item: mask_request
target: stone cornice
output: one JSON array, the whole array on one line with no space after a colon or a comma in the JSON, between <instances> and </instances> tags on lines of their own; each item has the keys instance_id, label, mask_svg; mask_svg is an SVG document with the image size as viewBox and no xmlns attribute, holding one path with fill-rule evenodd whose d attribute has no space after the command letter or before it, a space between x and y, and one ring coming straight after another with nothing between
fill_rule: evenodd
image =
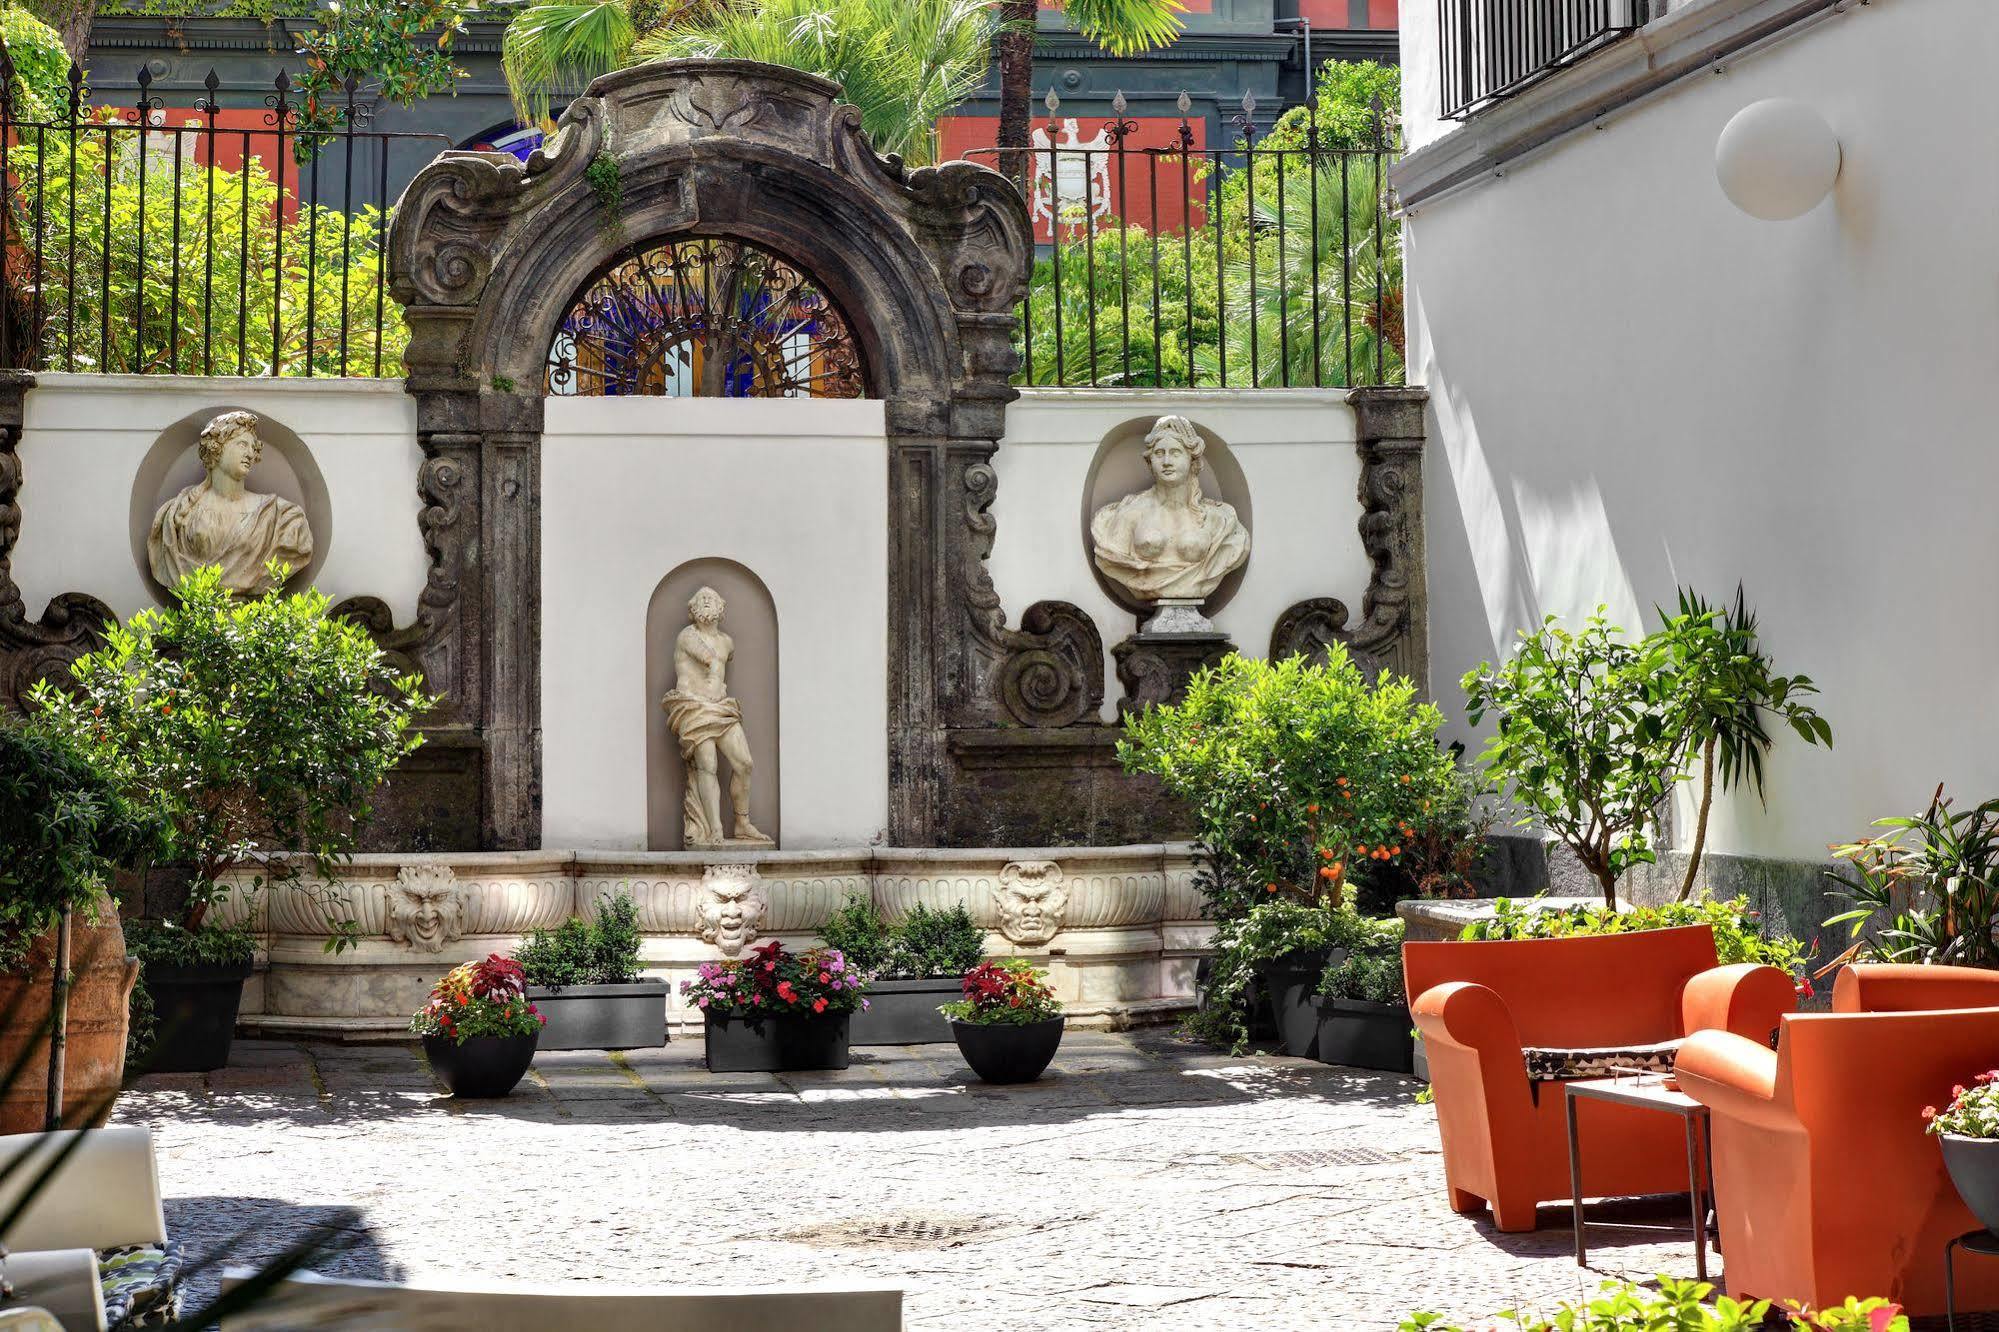
<instances>
[{"instance_id":1,"label":"stone cornice","mask_svg":"<svg viewBox=\"0 0 1999 1332\"><path fill-rule=\"evenodd\" d=\"M1414 210L1424 203L1499 174L1513 161L1683 79L1823 19L1855 7L1855 0L1707 0L1677 9L1524 92L1473 114L1456 130L1408 154L1390 174L1403 210Z\"/></svg>"}]
</instances>

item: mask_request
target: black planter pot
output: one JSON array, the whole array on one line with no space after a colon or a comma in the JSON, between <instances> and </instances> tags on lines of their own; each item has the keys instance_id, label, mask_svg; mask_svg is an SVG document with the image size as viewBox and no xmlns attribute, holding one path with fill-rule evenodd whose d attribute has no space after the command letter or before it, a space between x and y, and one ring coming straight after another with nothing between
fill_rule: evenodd
<instances>
[{"instance_id":1,"label":"black planter pot","mask_svg":"<svg viewBox=\"0 0 1999 1332\"><path fill-rule=\"evenodd\" d=\"M852 1015L851 1044L861 1046L898 1045L947 1042L951 1040L950 1022L938 1011L939 1006L962 998L962 982L956 977L871 982L866 992L868 1007Z\"/></svg>"},{"instance_id":2,"label":"black planter pot","mask_svg":"<svg viewBox=\"0 0 1999 1332\"><path fill-rule=\"evenodd\" d=\"M1284 1053L1299 1057L1316 1058L1319 1024L1318 1013L1312 1003L1323 973L1331 958L1332 949L1298 950L1259 964L1257 970L1267 997L1272 1021Z\"/></svg>"},{"instance_id":3,"label":"black planter pot","mask_svg":"<svg viewBox=\"0 0 1999 1332\"><path fill-rule=\"evenodd\" d=\"M1945 1132L1939 1139L1945 1164L1952 1181L1965 1205L1990 1232L1999 1235L1999 1140L1974 1138Z\"/></svg>"},{"instance_id":4,"label":"black planter pot","mask_svg":"<svg viewBox=\"0 0 1999 1332\"><path fill-rule=\"evenodd\" d=\"M849 1067L849 1014L745 1016L709 1014L704 1025L706 1064L711 1072L839 1070Z\"/></svg>"},{"instance_id":5,"label":"black planter pot","mask_svg":"<svg viewBox=\"0 0 1999 1332\"><path fill-rule=\"evenodd\" d=\"M545 1018L538 1048L545 1051L582 1050L614 1050L661 1047L666 1043L665 1008L670 987L666 982L639 982L628 984L582 985L527 988L526 994Z\"/></svg>"},{"instance_id":6,"label":"black planter pot","mask_svg":"<svg viewBox=\"0 0 1999 1332\"><path fill-rule=\"evenodd\" d=\"M227 1066L243 987L252 970L251 962L229 966L178 966L160 962L146 962L141 977L153 1002L155 1019L154 1044L142 1062L144 1072L207 1072Z\"/></svg>"},{"instance_id":7,"label":"black planter pot","mask_svg":"<svg viewBox=\"0 0 1999 1332\"><path fill-rule=\"evenodd\" d=\"M1323 1063L1407 1074L1413 1073L1414 1044L1409 1013L1403 1005L1315 996L1314 1002L1319 1018L1316 1058Z\"/></svg>"},{"instance_id":8,"label":"black planter pot","mask_svg":"<svg viewBox=\"0 0 1999 1332\"><path fill-rule=\"evenodd\" d=\"M460 1044L448 1036L424 1036L422 1045L432 1068L442 1082L459 1099L489 1099L507 1096L527 1072L536 1052L540 1032L508 1037L475 1037Z\"/></svg>"},{"instance_id":9,"label":"black planter pot","mask_svg":"<svg viewBox=\"0 0 1999 1332\"><path fill-rule=\"evenodd\" d=\"M951 1020L949 1026L963 1058L984 1082L999 1084L1025 1083L1038 1079L1052 1060L1062 1040L1066 1018L1059 1015L1041 1022L1025 1024L977 1024Z\"/></svg>"}]
</instances>

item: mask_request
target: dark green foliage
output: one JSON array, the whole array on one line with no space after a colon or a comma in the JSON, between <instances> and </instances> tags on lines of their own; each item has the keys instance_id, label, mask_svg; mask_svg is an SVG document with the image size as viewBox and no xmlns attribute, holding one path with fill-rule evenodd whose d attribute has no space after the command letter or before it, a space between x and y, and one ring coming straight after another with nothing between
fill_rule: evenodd
<instances>
[{"instance_id":1,"label":"dark green foliage","mask_svg":"<svg viewBox=\"0 0 1999 1332\"><path fill-rule=\"evenodd\" d=\"M1884 834L1832 849L1848 868L1828 873L1834 896L1851 903L1851 909L1825 921L1826 926L1849 925L1853 943L1834 963L1860 959L1887 962L1999 967L1999 815L1999 798L1959 812L1940 784L1922 815L1878 820L1873 826L1889 830Z\"/></svg>"},{"instance_id":2,"label":"dark green foliage","mask_svg":"<svg viewBox=\"0 0 1999 1332\"><path fill-rule=\"evenodd\" d=\"M901 924L889 924L871 900L857 895L836 911L819 932L826 945L839 950L852 966L876 980L932 979L962 976L978 965L983 956L985 934L961 903L939 912L918 903Z\"/></svg>"},{"instance_id":3,"label":"dark green foliage","mask_svg":"<svg viewBox=\"0 0 1999 1332\"><path fill-rule=\"evenodd\" d=\"M554 930L537 929L512 955L526 974L527 984L539 987L626 984L638 981L640 941L636 906L628 894L621 893L602 904L596 919L587 922L573 916Z\"/></svg>"},{"instance_id":4,"label":"dark green foliage","mask_svg":"<svg viewBox=\"0 0 1999 1332\"><path fill-rule=\"evenodd\" d=\"M1345 957L1332 958L1320 981L1319 993L1334 998L1400 1005L1405 1001L1402 950L1405 928L1399 919L1357 922L1344 932Z\"/></svg>"},{"instance_id":5,"label":"dark green foliage","mask_svg":"<svg viewBox=\"0 0 1999 1332\"><path fill-rule=\"evenodd\" d=\"M1362 916L1349 905L1335 907L1324 902L1307 904L1279 895L1255 905L1244 914L1221 920L1216 929L1211 970L1202 1005L1183 1025L1188 1034L1238 1053L1248 1049L1248 1016L1258 993L1255 984L1261 966L1293 952L1363 947L1380 931L1399 926L1399 922L1374 922Z\"/></svg>"},{"instance_id":6,"label":"dark green foliage","mask_svg":"<svg viewBox=\"0 0 1999 1332\"><path fill-rule=\"evenodd\" d=\"M73 746L59 736L34 727L0 724L0 966L17 965L32 939L53 927L63 911L93 911L117 867L132 865L151 854L157 840L158 826L132 804Z\"/></svg>"},{"instance_id":7,"label":"dark green foliage","mask_svg":"<svg viewBox=\"0 0 1999 1332\"><path fill-rule=\"evenodd\" d=\"M961 976L978 965L982 958L985 935L962 903L942 911L932 910L918 903L895 932L888 972L878 979L925 979Z\"/></svg>"}]
</instances>

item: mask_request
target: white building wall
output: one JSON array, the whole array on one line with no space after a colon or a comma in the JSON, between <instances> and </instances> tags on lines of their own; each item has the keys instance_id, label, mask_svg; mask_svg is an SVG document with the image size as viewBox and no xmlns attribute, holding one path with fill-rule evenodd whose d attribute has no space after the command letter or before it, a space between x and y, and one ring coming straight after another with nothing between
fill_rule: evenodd
<instances>
[{"instance_id":1,"label":"white building wall","mask_svg":"<svg viewBox=\"0 0 1999 1332\"><path fill-rule=\"evenodd\" d=\"M121 619L160 603L133 549L132 502L135 479L162 431L193 414L245 408L289 429L306 445L324 483L332 532L315 532L325 551L315 584L336 601L358 594L381 598L401 623L412 618L428 565L417 522L421 506L415 486L422 455L415 439L415 404L400 381L227 379L177 376L113 376L43 373L27 395L20 447L22 528L11 568L32 618L56 595L80 591L104 600Z\"/></svg>"},{"instance_id":2,"label":"white building wall","mask_svg":"<svg viewBox=\"0 0 1999 1332\"><path fill-rule=\"evenodd\" d=\"M1105 594L1093 572L1082 519L1093 461L1106 437L1131 422L1180 413L1221 438L1241 468L1252 506L1252 552L1238 592L1212 619L1247 656L1264 656L1277 618L1298 601L1332 595L1347 603L1357 624L1370 569L1357 529L1359 470L1354 417L1342 390L1270 390L1256 391L1028 389L1008 409L1006 433L995 460L999 488L992 509L998 529L988 568L1012 623L1035 601L1065 600L1091 615L1106 648L1105 719L1111 720L1121 693L1109 649L1135 631L1136 618Z\"/></svg>"},{"instance_id":3,"label":"white building wall","mask_svg":"<svg viewBox=\"0 0 1999 1332\"><path fill-rule=\"evenodd\" d=\"M1460 675L1548 613L1580 618L1601 601L1628 625L1690 583L1718 599L1743 581L1778 669L1814 676L1837 743L1831 754L1781 739L1770 766L1768 811L1745 795L1719 806L1711 843L1721 850L1808 858L1864 832L1870 819L1917 809L1940 780L1969 800L1999 793L1999 710L1996 705L1999 462L1992 441L1999 352L1999 173L1991 169L1991 71L1999 61L1999 26L1988 0L1889 0L1847 12L1714 73L1703 73L1454 195L1424 204L1408 220L1412 379L1430 388L1432 441L1426 473L1434 686L1448 700ZM1769 224L1739 213L1722 197L1713 172L1715 139L1734 112L1762 97L1795 97L1819 109L1842 140L1845 162L1834 196L1801 220ZM1418 143L1436 102L1433 4L1404 6L1408 121Z\"/></svg>"},{"instance_id":4,"label":"white building wall","mask_svg":"<svg viewBox=\"0 0 1999 1332\"><path fill-rule=\"evenodd\" d=\"M780 799L784 846L789 849L867 846L887 825L887 447L882 401L552 398L547 401L542 466L542 698L544 846L607 850L645 850L647 822L645 635L649 603L660 580L687 561L711 557L736 561L761 577L776 606L779 645Z\"/></svg>"}]
</instances>

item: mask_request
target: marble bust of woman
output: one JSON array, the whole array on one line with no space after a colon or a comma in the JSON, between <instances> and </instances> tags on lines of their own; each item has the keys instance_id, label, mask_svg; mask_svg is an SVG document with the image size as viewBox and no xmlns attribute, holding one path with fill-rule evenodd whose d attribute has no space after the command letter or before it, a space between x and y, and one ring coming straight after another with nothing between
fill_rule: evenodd
<instances>
[{"instance_id":1,"label":"marble bust of woman","mask_svg":"<svg viewBox=\"0 0 1999 1332\"><path fill-rule=\"evenodd\" d=\"M255 413L234 410L214 417L201 430L196 449L207 478L182 490L158 509L148 539L149 564L155 580L170 589L195 567L221 565L223 586L234 592L255 597L271 588L266 565L275 558L297 571L309 563L315 546L306 515L299 506L279 496L248 491L244 481L264 450Z\"/></svg>"},{"instance_id":2,"label":"marble bust of woman","mask_svg":"<svg viewBox=\"0 0 1999 1332\"><path fill-rule=\"evenodd\" d=\"M1227 575L1248 559L1250 538L1231 505L1204 495L1200 485L1205 440L1186 417L1168 415L1159 418L1146 437L1144 457L1153 478L1153 485L1097 510L1090 527L1096 565L1135 600L1163 608L1187 607L1170 626L1155 622L1148 627L1156 631L1204 627L1197 610Z\"/></svg>"}]
</instances>

